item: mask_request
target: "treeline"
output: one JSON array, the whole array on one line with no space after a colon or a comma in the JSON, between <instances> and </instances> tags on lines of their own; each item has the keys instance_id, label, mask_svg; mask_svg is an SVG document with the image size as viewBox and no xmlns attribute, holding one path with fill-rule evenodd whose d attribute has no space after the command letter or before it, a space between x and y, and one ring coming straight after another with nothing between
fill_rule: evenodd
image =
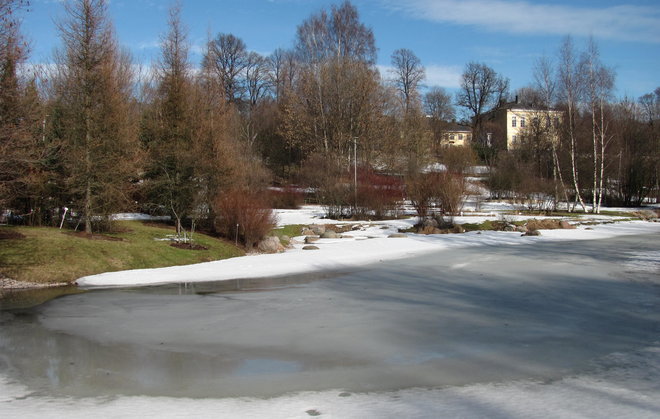
<instances>
[{"instance_id":1,"label":"treeline","mask_svg":"<svg viewBox=\"0 0 660 419\"><path fill-rule=\"evenodd\" d=\"M546 106L561 106L570 116L562 120L562 141L549 142L526 135L524 148L507 156L483 141L488 130L481 115L508 99L508 80L483 64L469 63L463 76L463 87L455 99L441 88L430 88L424 96L420 92L425 75L424 67L412 51L400 48L392 56L392 70L383 75L377 70L374 33L360 21L356 8L348 1L312 15L298 26L294 45L265 57L250 51L242 40L231 34L220 33L208 40L200 66L193 65L188 54L191 47L178 5L170 9L167 33L162 34L160 55L147 74L137 74L129 55L119 48L105 0L70 0L65 2L66 16L58 25L61 46L54 56L54 64L37 73L22 71L28 55L16 14L26 3L22 0L0 0L0 160L0 208L11 209L32 225L59 225L68 210L87 232L104 228L110 214L127 210L172 216L179 231L183 228L206 228L253 246L272 221L269 209L272 197L295 204L295 191L286 196L268 191L268 187L295 184L315 189L315 197L335 216L383 216L405 197L451 212L461 210L455 194L465 192L464 169L474 160L471 151L440 148L443 130L457 117L454 105L462 109L463 121L474 129L474 147L481 159L494 166L493 190L502 195L520 194L523 188L512 173L529 173L557 190L531 188L563 201L583 202L593 190L598 202L638 203L657 183L658 109L660 90L638 102L612 103L609 86L582 81L573 91L567 78L560 87L539 83L523 93ZM424 175L424 168L441 159L449 169L444 175ZM585 69L564 65L574 74L583 74Z\"/></svg>"}]
</instances>

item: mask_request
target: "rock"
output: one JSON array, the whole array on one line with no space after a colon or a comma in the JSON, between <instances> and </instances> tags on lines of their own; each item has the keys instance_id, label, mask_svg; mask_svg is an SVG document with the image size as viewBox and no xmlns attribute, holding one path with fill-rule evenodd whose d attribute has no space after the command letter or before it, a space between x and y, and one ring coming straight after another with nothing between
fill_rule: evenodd
<instances>
[{"instance_id":1,"label":"rock","mask_svg":"<svg viewBox=\"0 0 660 419\"><path fill-rule=\"evenodd\" d=\"M331 230L326 230L322 235L321 233L321 238L328 239L335 239L339 237L337 233L335 231Z\"/></svg>"},{"instance_id":2,"label":"rock","mask_svg":"<svg viewBox=\"0 0 660 419\"><path fill-rule=\"evenodd\" d=\"M269 236L260 241L257 246L258 251L262 253L276 253L283 252L285 249L281 243L279 238L275 236Z\"/></svg>"},{"instance_id":3,"label":"rock","mask_svg":"<svg viewBox=\"0 0 660 419\"><path fill-rule=\"evenodd\" d=\"M511 232L516 231L516 226L511 224L508 224L504 227L504 231Z\"/></svg>"},{"instance_id":4,"label":"rock","mask_svg":"<svg viewBox=\"0 0 660 419\"><path fill-rule=\"evenodd\" d=\"M407 235L403 233L393 233L388 236L388 238L407 238Z\"/></svg>"},{"instance_id":5,"label":"rock","mask_svg":"<svg viewBox=\"0 0 660 419\"><path fill-rule=\"evenodd\" d=\"M530 230L523 234L523 236L541 236L541 234L539 230Z\"/></svg>"},{"instance_id":6,"label":"rock","mask_svg":"<svg viewBox=\"0 0 660 419\"><path fill-rule=\"evenodd\" d=\"M452 232L458 234L466 233L465 232L465 230L462 225L458 224L457 224L452 228Z\"/></svg>"},{"instance_id":7,"label":"rock","mask_svg":"<svg viewBox=\"0 0 660 419\"><path fill-rule=\"evenodd\" d=\"M323 235L326 231L326 226L324 225L311 225L310 228L314 233L314 235L319 235L319 236Z\"/></svg>"},{"instance_id":8,"label":"rock","mask_svg":"<svg viewBox=\"0 0 660 419\"><path fill-rule=\"evenodd\" d=\"M521 226L517 226L516 229L517 232L526 233L527 233L528 229L527 226L523 225Z\"/></svg>"},{"instance_id":9,"label":"rock","mask_svg":"<svg viewBox=\"0 0 660 419\"><path fill-rule=\"evenodd\" d=\"M427 219L423 222L423 226L426 228L427 227L433 227L437 228L438 226L438 222L434 219Z\"/></svg>"},{"instance_id":10,"label":"rock","mask_svg":"<svg viewBox=\"0 0 660 419\"><path fill-rule=\"evenodd\" d=\"M346 235L342 234L340 237L340 238L345 239L350 239L355 238L351 235Z\"/></svg>"},{"instance_id":11,"label":"rock","mask_svg":"<svg viewBox=\"0 0 660 419\"><path fill-rule=\"evenodd\" d=\"M564 229L575 229L576 227L565 220L561 220L559 223L561 228Z\"/></svg>"},{"instance_id":12,"label":"rock","mask_svg":"<svg viewBox=\"0 0 660 419\"><path fill-rule=\"evenodd\" d=\"M317 235L310 229L303 229L302 234L304 236L312 236Z\"/></svg>"},{"instance_id":13,"label":"rock","mask_svg":"<svg viewBox=\"0 0 660 419\"><path fill-rule=\"evenodd\" d=\"M441 230L436 227L428 226L426 227L419 231L420 234L430 235L428 234L446 234L446 231Z\"/></svg>"},{"instance_id":14,"label":"rock","mask_svg":"<svg viewBox=\"0 0 660 419\"><path fill-rule=\"evenodd\" d=\"M317 242L320 238L316 236L309 236L305 237L305 243L308 244L312 243Z\"/></svg>"},{"instance_id":15,"label":"rock","mask_svg":"<svg viewBox=\"0 0 660 419\"><path fill-rule=\"evenodd\" d=\"M318 247L314 245L308 245L301 248L304 250L319 250L319 247Z\"/></svg>"}]
</instances>

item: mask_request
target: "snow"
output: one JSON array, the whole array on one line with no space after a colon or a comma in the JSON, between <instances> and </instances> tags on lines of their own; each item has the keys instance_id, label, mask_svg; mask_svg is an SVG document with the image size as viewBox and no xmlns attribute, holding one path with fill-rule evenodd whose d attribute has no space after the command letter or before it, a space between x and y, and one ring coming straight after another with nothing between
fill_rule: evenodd
<instances>
[{"instance_id":1,"label":"snow","mask_svg":"<svg viewBox=\"0 0 660 419\"><path fill-rule=\"evenodd\" d=\"M330 270L337 271L352 269L385 260L393 260L461 247L511 245L530 245L538 241L557 240L584 240L660 232L660 223L633 221L596 225L587 228L583 226L573 230L541 230L542 237L523 237L517 232L496 232L490 231L443 235L427 235L409 234L404 238L388 238L400 229L404 230L415 224L415 218L385 221L375 223L363 223L364 228L345 234L351 238L333 239L322 239L314 243L320 250L303 250L302 237L298 237L298 243L284 253L252 255L192 265L104 273L84 277L77 280L80 287L103 287L140 286L170 283L184 283L229 280L243 278L277 276ZM337 220L323 219L323 209L318 206L306 206L299 210L277 210L278 225L305 224L346 224ZM498 220L494 207L490 213L475 213L453 218L456 223L480 223L486 220ZM508 220L517 221L537 217L512 215L504 217ZM506 204L500 204L498 210L506 209Z\"/></svg>"}]
</instances>

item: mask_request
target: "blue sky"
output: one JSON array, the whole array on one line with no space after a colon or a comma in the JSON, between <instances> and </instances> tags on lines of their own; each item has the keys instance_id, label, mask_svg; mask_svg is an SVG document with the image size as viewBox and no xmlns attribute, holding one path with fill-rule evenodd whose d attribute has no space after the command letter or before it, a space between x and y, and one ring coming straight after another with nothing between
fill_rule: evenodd
<instances>
[{"instance_id":1,"label":"blue sky","mask_svg":"<svg viewBox=\"0 0 660 419\"><path fill-rule=\"evenodd\" d=\"M384 67L389 66L391 53L398 48L408 48L418 56L427 69L426 86L438 85L452 90L457 87L462 69L468 61L484 62L511 80L514 89L531 83L533 62L542 55L555 57L563 36L570 34L579 48L583 47L588 37L593 36L599 46L603 63L615 69L617 76L617 96L638 97L660 86L660 3L656 0L572 0L566 1L490 0L353 0L363 22L374 31L378 52L378 65ZM230 33L243 39L250 50L266 55L278 48L292 47L297 26L313 13L340 1L316 0L182 0L184 22L188 27L194 51L201 51L209 34ZM136 62L148 65L158 54L158 38L166 29L167 11L172 2L168 0L110 0L109 9L120 43L132 52ZM53 50L59 43L55 22L64 14L61 0L31 0L30 12L24 13L22 30L31 42L31 61L35 63L50 63ZM192 58L198 62L200 54L195 52Z\"/></svg>"}]
</instances>

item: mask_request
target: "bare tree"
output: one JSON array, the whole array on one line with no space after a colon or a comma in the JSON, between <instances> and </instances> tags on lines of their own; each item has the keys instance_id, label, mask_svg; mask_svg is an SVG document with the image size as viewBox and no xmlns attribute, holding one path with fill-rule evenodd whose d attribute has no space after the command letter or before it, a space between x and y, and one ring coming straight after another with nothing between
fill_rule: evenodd
<instances>
[{"instance_id":1,"label":"bare tree","mask_svg":"<svg viewBox=\"0 0 660 419\"><path fill-rule=\"evenodd\" d=\"M404 110L407 115L413 105L419 106L419 88L421 83L425 77L425 70L421 63L420 59L409 49L397 49L392 55L391 60L393 68L391 71L394 77L394 83L402 98L404 106Z\"/></svg>"},{"instance_id":2,"label":"bare tree","mask_svg":"<svg viewBox=\"0 0 660 419\"><path fill-rule=\"evenodd\" d=\"M477 139L481 139L482 135L482 121L484 113L497 107L507 95L509 87L509 80L498 74L490 67L483 63L470 62L466 66L461 78L461 85L459 91L456 96L456 104L465 109L472 122L473 136Z\"/></svg>"},{"instance_id":3,"label":"bare tree","mask_svg":"<svg viewBox=\"0 0 660 419\"><path fill-rule=\"evenodd\" d=\"M371 128L369 120L377 109L371 105L378 90L378 75L373 66L376 50L372 31L361 24L356 8L346 1L340 7L332 6L330 13L324 10L311 16L297 28L296 51L301 65L294 92L283 106L283 135L291 145L302 148L306 154L318 150L324 154L349 158L356 138L365 144Z\"/></svg>"},{"instance_id":4,"label":"bare tree","mask_svg":"<svg viewBox=\"0 0 660 419\"><path fill-rule=\"evenodd\" d=\"M249 63L248 54L245 44L241 39L231 34L219 34L215 39L209 42L207 53L203 60L203 66L211 70L221 82L227 102L239 103L245 91L245 87L242 82L245 70Z\"/></svg>"},{"instance_id":5,"label":"bare tree","mask_svg":"<svg viewBox=\"0 0 660 419\"><path fill-rule=\"evenodd\" d=\"M325 9L313 15L302 23L297 29L296 48L300 60L305 63L319 63L331 58L336 58L356 60L371 64L375 63L376 55L376 50L373 32L359 21L359 15L357 9L348 0L339 6L333 5L329 14Z\"/></svg>"},{"instance_id":6,"label":"bare tree","mask_svg":"<svg viewBox=\"0 0 660 419\"><path fill-rule=\"evenodd\" d=\"M293 51L277 49L267 58L270 82L276 101L280 102L286 92L291 90L296 79L298 65L295 53Z\"/></svg>"},{"instance_id":7,"label":"bare tree","mask_svg":"<svg viewBox=\"0 0 660 419\"><path fill-rule=\"evenodd\" d=\"M451 96L444 88L435 86L430 89L424 96L424 109L426 114L440 121L450 121L455 119L455 110L454 110Z\"/></svg>"}]
</instances>

